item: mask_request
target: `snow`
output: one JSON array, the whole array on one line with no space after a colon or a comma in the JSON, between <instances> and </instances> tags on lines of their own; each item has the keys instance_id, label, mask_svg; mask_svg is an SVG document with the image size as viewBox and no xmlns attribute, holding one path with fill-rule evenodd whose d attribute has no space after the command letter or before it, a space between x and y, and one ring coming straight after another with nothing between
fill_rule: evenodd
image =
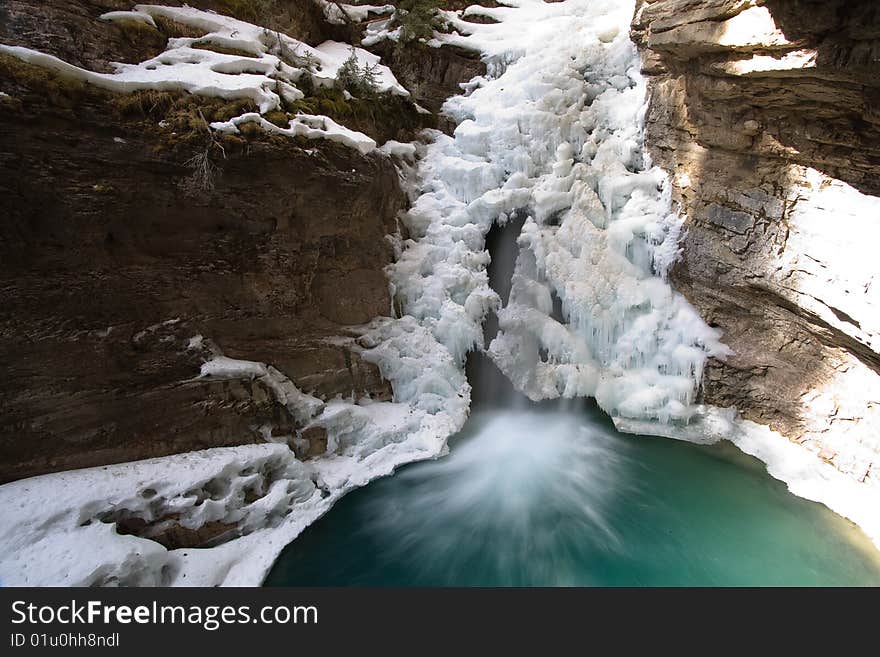
<instances>
[{"instance_id":1,"label":"snow","mask_svg":"<svg viewBox=\"0 0 880 657\"><path fill-rule=\"evenodd\" d=\"M410 143L404 143L393 140L388 140L380 149L380 150L390 156L401 158L407 160L414 160L416 156L416 148L414 144Z\"/></svg>"},{"instance_id":2,"label":"snow","mask_svg":"<svg viewBox=\"0 0 880 657\"><path fill-rule=\"evenodd\" d=\"M380 16L393 13L395 8L392 4L381 5L334 3L323 0L315 0L321 7L328 22L339 25L346 25L349 21L356 22L362 22L368 19L372 15ZM342 9L349 20L345 18L339 8Z\"/></svg>"},{"instance_id":3,"label":"snow","mask_svg":"<svg viewBox=\"0 0 880 657\"><path fill-rule=\"evenodd\" d=\"M0 580L5 585L165 585L185 575L175 553L188 551L169 551L153 541L115 534L113 524L98 520L103 514L122 513L149 521L175 512L183 526L197 527L210 520L259 524L271 513L283 515L288 508L313 507L320 498L303 465L296 461L285 445L258 445L202 451L177 456L54 474L16 482L0 487L0 520L5 528L0 544ZM258 483L285 490L283 497L268 493L250 505L243 505L245 489ZM210 550L196 551L205 553L203 558L210 558Z\"/></svg>"},{"instance_id":4,"label":"snow","mask_svg":"<svg viewBox=\"0 0 880 657\"><path fill-rule=\"evenodd\" d=\"M318 413L324 408L324 403L320 400L302 392L285 376L275 368L261 363L228 358L224 356L216 356L201 366L200 377L223 380L234 379L259 379L273 392L277 400L281 402L299 423L306 424Z\"/></svg>"},{"instance_id":5,"label":"snow","mask_svg":"<svg viewBox=\"0 0 880 657\"><path fill-rule=\"evenodd\" d=\"M363 69L368 66L376 66L377 79L379 92L388 92L409 98L409 93L396 79L394 75L388 67L380 63L380 57L360 48L352 48L350 44L333 41L326 41L315 48L323 70L332 70L332 76L326 80L335 80L337 71L353 52L356 56L359 67Z\"/></svg>"},{"instance_id":6,"label":"snow","mask_svg":"<svg viewBox=\"0 0 880 657\"><path fill-rule=\"evenodd\" d=\"M451 99L443 109L460 122L452 137L436 134L419 167L424 185L405 223L414 237L392 272L393 288L404 311L419 319L460 360L473 347L484 347L481 326L488 310L498 310L501 331L487 351L516 387L534 400L592 395L611 416L671 422L688 420L696 410L693 403L706 357L727 353L718 336L662 278L677 253L680 219L671 206L671 189L665 173L646 164L641 124L646 94L637 53L627 34L633 3L570 1L550 4L521 0L514 6L475 10L500 22L492 24L456 23L469 34L439 35L438 39L486 52L490 77L479 81L470 94ZM504 310L488 284L484 240L491 225L515 212L527 213L510 301ZM551 318L553 294L561 300L566 322Z\"/></svg>"},{"instance_id":7,"label":"snow","mask_svg":"<svg viewBox=\"0 0 880 657\"><path fill-rule=\"evenodd\" d=\"M782 286L796 291L798 304L815 313L825 322L876 351L880 350L880 286L874 285L876 253L875 246L880 238L880 227L875 219L880 215L880 198L863 194L846 183L829 177L814 169L804 168L793 172L801 182L790 192L791 206L786 216L790 230L784 250L779 254L778 267L788 278L778 281Z\"/></svg>"},{"instance_id":8,"label":"snow","mask_svg":"<svg viewBox=\"0 0 880 657\"><path fill-rule=\"evenodd\" d=\"M266 120L259 113L247 113L225 122L215 122L210 124L211 128L219 132L238 133L241 125L248 123L254 123L262 127L264 131L293 136L301 136L312 139L325 139L338 142L355 149L365 154L375 149L377 145L373 139L360 132L351 130L322 115L312 115L301 113L292 119L287 128L282 128Z\"/></svg>"},{"instance_id":9,"label":"snow","mask_svg":"<svg viewBox=\"0 0 880 657\"><path fill-rule=\"evenodd\" d=\"M328 87L334 85L338 70L353 52L361 67L375 67L378 92L409 97L409 93L376 55L340 42L328 41L314 47L281 33L229 17L188 7L171 7L152 5L137 5L133 11L105 13L101 18L111 21L139 21L154 26L157 18L165 18L206 33L200 37L183 37L170 39L166 50L158 56L137 64L116 63L114 73L98 73L77 67L55 57L29 48L0 44L0 52L67 77L116 93L130 93L147 90L188 93L226 99L251 99L262 114L281 108L282 100L293 103L304 96L297 83L306 76L315 87ZM327 117L298 115L289 129L274 130L282 134L331 139L365 152L375 148L375 143L363 134L340 126ZM242 51L249 56L219 53L199 47L212 45ZM254 121L253 117L244 115L239 122ZM264 122L256 121L269 130ZM316 122L327 126L315 127Z\"/></svg>"},{"instance_id":10,"label":"snow","mask_svg":"<svg viewBox=\"0 0 880 657\"><path fill-rule=\"evenodd\" d=\"M144 23L153 27L157 27L151 15L138 11L111 11L101 15L99 19L111 22L124 22L128 21Z\"/></svg>"},{"instance_id":11,"label":"snow","mask_svg":"<svg viewBox=\"0 0 880 657\"><path fill-rule=\"evenodd\" d=\"M769 74L776 76L781 72L811 68L817 68L818 52L806 49L785 53L777 57L769 55L754 55L749 59L745 59L714 64L712 68L728 75L740 75L738 76Z\"/></svg>"},{"instance_id":12,"label":"snow","mask_svg":"<svg viewBox=\"0 0 880 657\"><path fill-rule=\"evenodd\" d=\"M364 30L364 36L361 41L362 44L368 47L376 44L385 39L395 42L399 40L402 28L398 27L393 30L389 29L391 24L391 18L385 20L375 21L367 24Z\"/></svg>"},{"instance_id":13,"label":"snow","mask_svg":"<svg viewBox=\"0 0 880 657\"><path fill-rule=\"evenodd\" d=\"M447 438L461 428L468 414L471 392L461 369L431 335L411 318L393 320L384 317L364 328L362 358L378 365L383 376L391 382L395 392L393 402L335 399L326 403L302 392L274 366L215 355L201 366L201 378L261 380L302 425L325 427L329 441L326 456L301 462L285 444L263 444L214 449L135 462L45 475L0 486L0 522L5 529L0 539L0 583L8 586L173 585L178 586L259 585L281 549L326 511L346 492L409 462L436 457L444 453ZM169 550L148 539L116 534L113 522L126 517L153 522L175 514L182 526L194 529L214 520L235 526L240 535L211 548ZM248 502L248 492L259 491L259 498Z\"/></svg>"},{"instance_id":14,"label":"snow","mask_svg":"<svg viewBox=\"0 0 880 657\"><path fill-rule=\"evenodd\" d=\"M452 136L428 130L426 144L386 144L383 150L411 174L413 206L402 218L410 237L395 244L400 258L387 270L399 317L376 319L357 338L362 359L376 364L395 392L392 402L355 399L320 400L302 392L272 364L229 359L217 352L201 367L201 378L260 380L304 427L323 427L327 433L327 454L301 463L286 444L270 443L206 451L37 477L0 486L0 581L5 585L257 585L282 549L348 491L409 462L443 455L447 438L464 426L471 395L462 367L468 350L484 347L517 387L534 399L593 395L621 429L702 442L728 439L760 459L797 494L820 501L860 524L880 546L876 484L848 478L802 447L725 412L693 404L706 356L726 353L719 337L664 280L665 271L677 256L680 219L672 208L667 175L649 164L642 150L645 86L628 30L634 2L614 0L510 0L505 7L469 9L500 21L477 25L447 14L457 32L437 36L432 45L450 43L482 53L489 73L465 86L465 94L449 100L444 109L460 123ZM0 45L0 51L119 92L148 88L254 99L263 111L279 105L276 82L291 95L301 74L326 83L351 50L333 41L314 49L281 35L288 49L311 55L322 67L314 72L289 66L271 51L276 36L253 25L195 9L138 5L134 12L153 18L162 15L207 32L206 38L252 52L254 57L235 57L192 48L194 39L174 39L163 55L138 65L122 65L111 75L87 72L36 51ZM135 516L151 523L172 513L190 529L210 520L234 525L240 535L211 548L167 550L151 540L115 534L114 521ZM488 282L485 237L492 225L525 213L510 301L505 309ZM334 139L358 149L368 148L363 136L322 117L301 115L280 129L253 112L212 127L233 132L245 121L287 134ZM490 311L498 312L501 331L490 345L483 345L482 323ZM405 94L389 73L382 75L386 90ZM564 322L553 319L553 295L562 301ZM355 51L363 63L375 63L372 54ZM201 349L204 338L195 335L189 348ZM368 38L383 34L378 22Z\"/></svg>"}]
</instances>

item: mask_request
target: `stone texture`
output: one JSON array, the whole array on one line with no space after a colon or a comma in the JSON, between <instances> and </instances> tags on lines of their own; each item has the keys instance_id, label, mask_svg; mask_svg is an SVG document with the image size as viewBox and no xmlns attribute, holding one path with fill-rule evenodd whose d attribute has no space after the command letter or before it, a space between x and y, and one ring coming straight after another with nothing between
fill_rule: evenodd
<instances>
[{"instance_id":1,"label":"stone texture","mask_svg":"<svg viewBox=\"0 0 880 657\"><path fill-rule=\"evenodd\" d=\"M158 30L142 24L107 23L98 18L108 11L129 10L138 3L132 0L5 0L0 6L0 43L27 46L56 56L75 65L97 71L112 72L112 62L137 63L164 51L167 39L160 22ZM179 6L185 4L202 9L215 11L280 30L313 46L329 39L344 40L349 36L344 27L325 23L320 7L312 0L276 0L267 11L259 9L257 3L246 0L189 0L185 3L177 0L163 0L160 4Z\"/></svg>"},{"instance_id":2,"label":"stone texture","mask_svg":"<svg viewBox=\"0 0 880 657\"><path fill-rule=\"evenodd\" d=\"M436 114L440 114L442 106L448 97L461 93L460 84L486 72L485 65L475 53L452 46L444 46L440 48L432 48L416 45L412 45L402 50L395 49L393 45L386 41L381 41L370 49L380 55L403 85L410 90L414 98L420 105ZM454 122L439 115L438 128L450 132L454 129Z\"/></svg>"},{"instance_id":3,"label":"stone texture","mask_svg":"<svg viewBox=\"0 0 880 657\"><path fill-rule=\"evenodd\" d=\"M157 94L115 97L80 83L60 80L8 57L0 61L0 144L0 194L4 200L0 232L0 356L5 366L0 385L0 482L53 471L134 460L199 449L269 440L288 443L300 459L317 457L328 450L324 428L299 425L260 380L209 381L197 378L201 363L215 354L272 364L304 391L326 400L341 395L391 399L392 391L375 366L361 359L354 342L360 325L391 311L385 268L394 254L387 236L398 231L396 216L407 203L391 160L377 153L365 156L336 143L271 136L257 129L223 139L224 158L209 143L199 111L213 121L247 111L241 103ZM101 22L100 13L133 7L127 0L10 0L0 5L0 42L39 49L86 68L109 72L114 61L137 62L162 51L172 28ZM264 24L313 44L329 39L351 41L353 27L329 25L313 0L278 0L266 15L255 15L255 4L238 0L188 0L188 4ZM392 65L420 102L434 110L465 81L484 70L480 61L448 47L420 58L397 52ZM192 172L187 160L207 147L220 171L212 192L185 185ZM171 545L197 545L214 539L214 528L205 535L190 535L172 522L158 529ZM394 112L381 120L389 135L412 133L413 125L394 125Z\"/></svg>"},{"instance_id":4,"label":"stone texture","mask_svg":"<svg viewBox=\"0 0 880 657\"><path fill-rule=\"evenodd\" d=\"M671 173L675 196L687 218L682 258L669 276L710 323L721 328L735 357L710 363L704 380L704 401L723 406L737 406L746 417L766 424L813 449L841 469L863 479L869 473L880 449L880 297L873 279L876 269L872 238L878 235L880 175L880 7L872 0L647 0L638 3L632 35L640 47L652 97L646 123L652 159Z\"/></svg>"},{"instance_id":5,"label":"stone texture","mask_svg":"<svg viewBox=\"0 0 880 657\"><path fill-rule=\"evenodd\" d=\"M259 429L267 425L300 428L259 381L197 381L200 364L218 350L228 357L272 363L304 390L324 398L356 394L388 399L392 393L374 366L361 360L353 346L354 327L391 310L384 270L394 254L386 236L396 231L396 216L406 203L392 161L378 153L364 156L352 149L327 141L298 141L262 133L225 140L226 159L214 158L221 170L212 193L186 194L180 183L191 174L186 162L208 139L197 127L191 135L175 132L186 122L160 129L155 118L120 112L116 98L78 84L66 84L8 60L0 63L0 140L0 193L5 201L0 229L0 357L5 365L0 387L0 482L44 472L264 440ZM102 3L46 3L43 14L106 10ZM82 65L98 62L98 31L84 35ZM44 32L19 34L26 45L40 46ZM3 22L6 33L23 23ZM105 53L121 54L112 42Z\"/></svg>"}]
</instances>

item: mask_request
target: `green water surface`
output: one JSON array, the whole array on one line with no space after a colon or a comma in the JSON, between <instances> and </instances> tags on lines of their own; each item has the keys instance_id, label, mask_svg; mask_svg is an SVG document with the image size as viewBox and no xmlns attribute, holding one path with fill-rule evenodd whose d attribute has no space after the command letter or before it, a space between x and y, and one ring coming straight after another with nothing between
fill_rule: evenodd
<instances>
[{"instance_id":1,"label":"green water surface","mask_svg":"<svg viewBox=\"0 0 880 657\"><path fill-rule=\"evenodd\" d=\"M266 585L319 586L396 586L419 585L493 586L630 586L879 585L880 575L878 552L859 529L823 506L796 497L766 473L763 465L730 445L700 446L671 440L620 434L596 409L563 410L527 408L476 411L461 434L450 441L451 453L442 459L411 465L348 495L283 551L267 578Z\"/></svg>"}]
</instances>

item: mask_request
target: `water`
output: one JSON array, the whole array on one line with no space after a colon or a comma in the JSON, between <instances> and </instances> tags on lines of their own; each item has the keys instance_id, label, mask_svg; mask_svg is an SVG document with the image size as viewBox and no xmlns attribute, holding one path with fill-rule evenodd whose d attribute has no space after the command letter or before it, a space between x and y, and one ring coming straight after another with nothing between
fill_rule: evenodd
<instances>
[{"instance_id":1,"label":"water","mask_svg":"<svg viewBox=\"0 0 880 657\"><path fill-rule=\"evenodd\" d=\"M528 405L522 402L497 409L480 404L461 434L451 441L451 455L436 461L411 465L348 496L284 550L267 578L267 585L322 586L395 586L418 585L495 586L812 585L880 585L880 555L858 529L823 506L794 497L757 462L729 445L699 446L663 439L619 434L601 412L586 404L573 408Z\"/></svg>"},{"instance_id":2,"label":"water","mask_svg":"<svg viewBox=\"0 0 880 657\"><path fill-rule=\"evenodd\" d=\"M467 360L467 376L473 387L473 413L463 432L450 442L451 455L437 461L414 464L348 495L283 551L266 580L267 585L318 586L396 586L419 585L498 586L807 585L880 585L880 554L860 530L823 506L794 497L755 460L728 444L707 447L654 437L620 435L594 402L530 404L484 354L474 351ZM493 260L488 272L491 286L507 305L517 256L522 216L494 228L486 239ZM484 326L487 344L498 331L498 319L491 315Z\"/></svg>"}]
</instances>

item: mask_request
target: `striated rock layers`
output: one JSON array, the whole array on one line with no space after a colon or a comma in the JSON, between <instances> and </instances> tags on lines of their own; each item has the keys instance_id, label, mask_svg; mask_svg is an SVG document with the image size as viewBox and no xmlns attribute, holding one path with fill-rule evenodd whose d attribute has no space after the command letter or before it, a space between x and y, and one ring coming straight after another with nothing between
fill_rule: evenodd
<instances>
[{"instance_id":1,"label":"striated rock layers","mask_svg":"<svg viewBox=\"0 0 880 657\"><path fill-rule=\"evenodd\" d=\"M880 51L880 6L873 0L640 0L633 23L633 38L640 47L652 97L646 120L652 158L671 173L676 198L686 216L682 257L669 276L712 326L720 327L735 355L722 362L712 361L706 371L703 392L706 403L737 407L745 417L766 424L806 446L842 470L864 481L880 461L880 293L876 251L880 229Z\"/></svg>"},{"instance_id":2,"label":"striated rock layers","mask_svg":"<svg viewBox=\"0 0 880 657\"><path fill-rule=\"evenodd\" d=\"M380 152L366 154L326 140L295 140L255 130L214 143L205 122L241 113L243 104L158 93L113 96L4 57L0 62L0 306L0 357L5 371L0 383L0 482L45 472L126 461L212 447L264 441L269 433L293 438L300 457L315 456L326 447L326 438L312 429L303 430L259 379L213 381L199 377L201 363L215 354L273 364L302 390L323 398L367 394L380 400L392 394L375 366L360 360L351 328L391 311L385 268L392 259L396 217L406 203L393 162ZM163 49L166 38L153 29L134 30L96 20L103 10L130 6L130 2L30 3L14 2L0 10L0 41L46 49L96 71L109 61L133 61ZM199 184L192 158L209 148L213 155L213 181Z\"/></svg>"},{"instance_id":3,"label":"striated rock layers","mask_svg":"<svg viewBox=\"0 0 880 657\"><path fill-rule=\"evenodd\" d=\"M392 159L378 150L365 154L334 142L273 135L251 124L236 135L211 134L207 124L257 110L251 102L151 91L117 96L0 54L0 305L0 354L5 374L0 381L0 483L43 473L252 442L287 442L300 458L317 457L327 449L327 434L321 427L301 426L261 378L212 380L199 374L201 364L217 355L270 364L302 391L328 401L337 396L389 400L393 393L376 366L359 358L358 327L392 310L385 270L393 258L398 213L408 204ZM0 43L36 49L93 72L113 72L113 62L137 63L163 52L169 38L202 33L169 20L108 22L99 18L104 12L132 9L130 0L12 0L0 6ZM316 45L327 40L357 42L358 26L329 24L314 0L255 3L232 0L189 0L192 5L258 23ZM395 97L346 104L339 91L303 100L304 104L376 139L410 141L419 128L444 123L444 118L420 113L410 101ZM483 63L449 46L424 52L381 51L413 91L413 98L436 112L461 83L484 71ZM284 126L290 116L278 111L267 119ZM207 43L227 55L243 53Z\"/></svg>"}]
</instances>

